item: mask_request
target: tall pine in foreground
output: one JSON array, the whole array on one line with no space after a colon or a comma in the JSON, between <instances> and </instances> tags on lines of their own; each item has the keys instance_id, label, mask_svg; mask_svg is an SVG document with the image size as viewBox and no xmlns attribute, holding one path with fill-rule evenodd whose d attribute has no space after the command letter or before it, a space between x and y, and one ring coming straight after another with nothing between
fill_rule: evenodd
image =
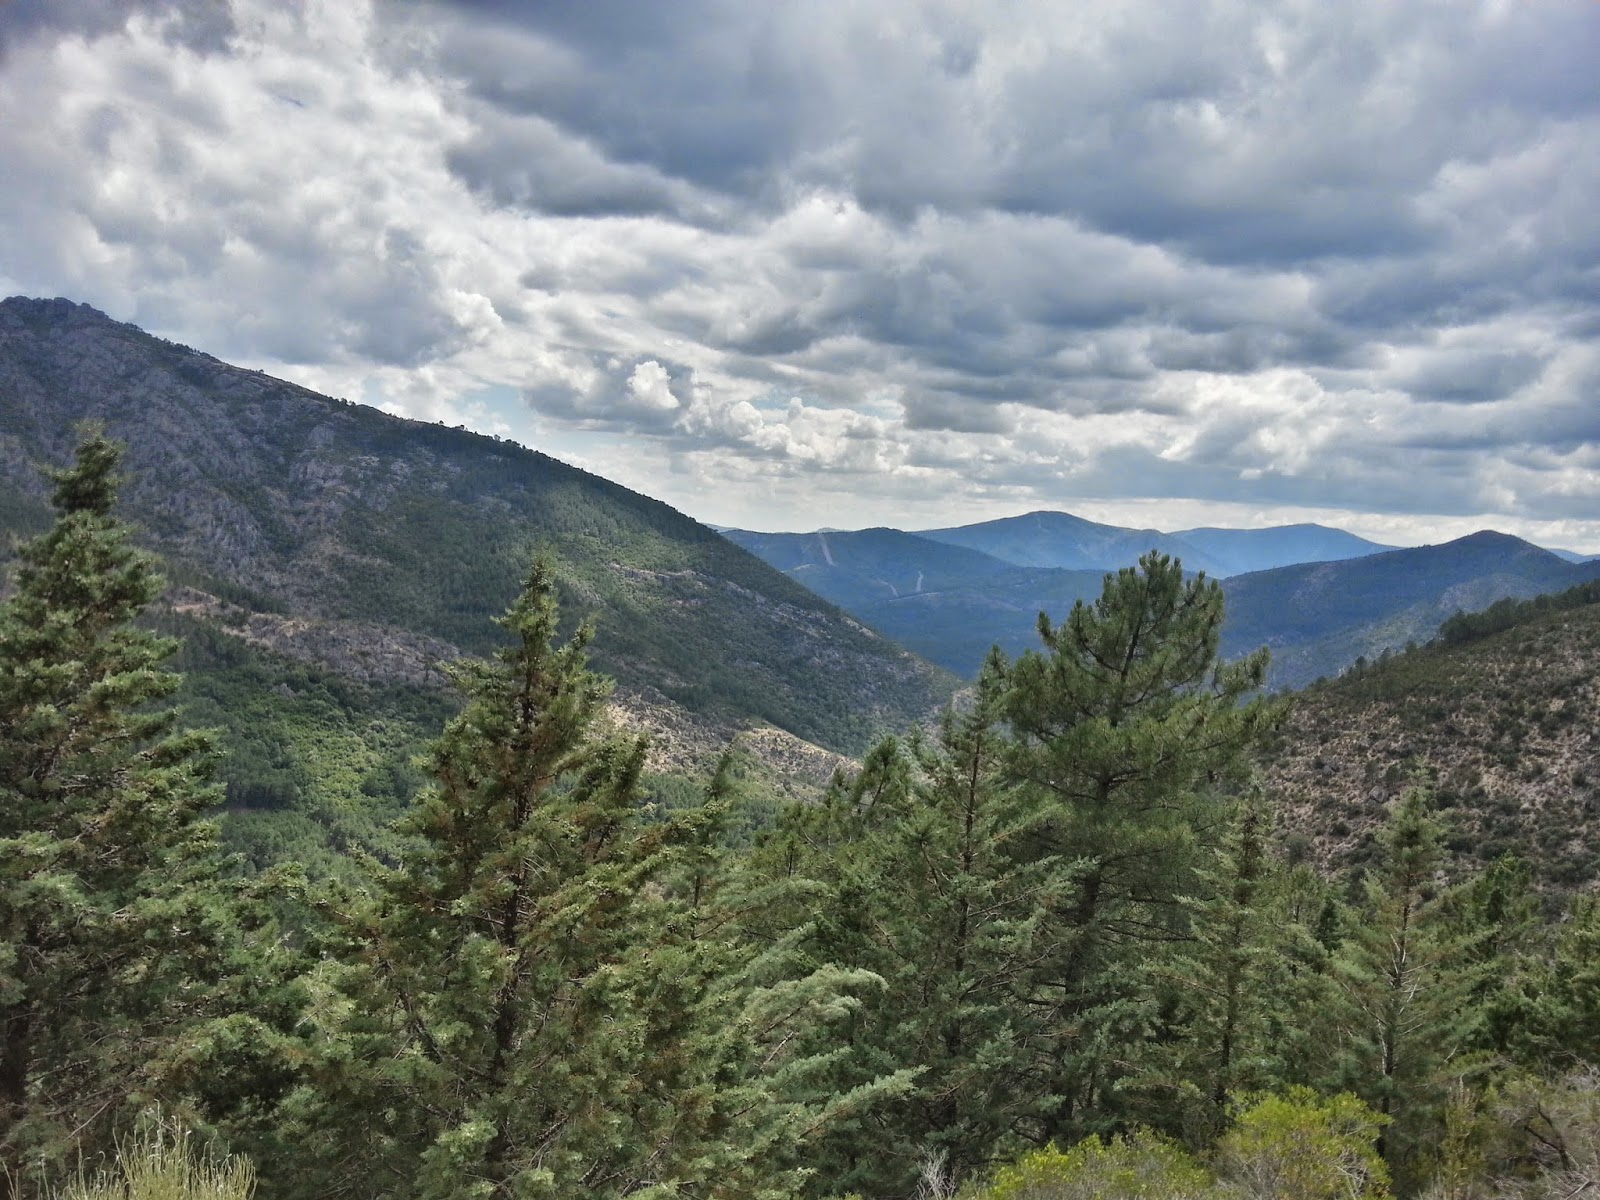
<instances>
[{"instance_id":1,"label":"tall pine in foreground","mask_svg":"<svg viewBox=\"0 0 1600 1200\"><path fill-rule=\"evenodd\" d=\"M177 1039L209 1010L218 928L214 826L202 818L217 796L207 780L212 744L205 734L177 730L173 709L162 704L179 682L161 667L176 645L132 624L163 586L150 557L133 546L129 528L113 515L120 447L94 432L78 446L75 465L54 475L55 526L20 548L14 594L0 608L0 1159L18 1178L0 1170L0 1198L17 1184L47 1179L64 1164L110 1151L117 1122L165 1091Z\"/></svg>"},{"instance_id":2,"label":"tall pine in foreground","mask_svg":"<svg viewBox=\"0 0 1600 1200\"><path fill-rule=\"evenodd\" d=\"M320 1039L316 1086L302 1094L298 1118L309 1164L293 1194L402 1197L763 1196L785 1194L785 1156L824 1115L825 1104L788 1103L763 1069L803 1074L784 1049L793 1022L841 1005L832 979L794 979L733 939L736 920L716 913L715 809L677 823L647 819L639 786L645 743L596 728L610 684L586 668L587 625L561 645L555 586L541 564L502 621L513 640L495 659L455 668L466 703L430 753L434 785L403 825L417 845L397 870L378 870L372 904L346 917L350 961L328 964L313 984Z\"/></svg>"},{"instance_id":3,"label":"tall pine in foreground","mask_svg":"<svg viewBox=\"0 0 1600 1200\"><path fill-rule=\"evenodd\" d=\"M1183 898L1196 891L1197 833L1221 824L1216 789L1245 775L1249 751L1278 719L1278 705L1249 695L1264 683L1266 650L1230 663L1217 661L1224 602L1220 586L1201 575L1186 579L1180 563L1153 550L1134 567L1107 576L1101 597L1091 605L1079 601L1059 626L1040 614L1041 650L1026 653L1009 668L1003 711L1013 733L1007 772L1038 815L1028 835L1034 857L1072 864L1076 879L1050 917L1065 934L1018 991L1036 1023L1058 1031L1035 1064L1028 1086L1059 1101L1034 1133L1041 1140L1082 1136L1115 1122L1114 1095L1159 1015L1135 968L1155 948L1187 937Z\"/></svg>"},{"instance_id":4,"label":"tall pine in foreground","mask_svg":"<svg viewBox=\"0 0 1600 1200\"><path fill-rule=\"evenodd\" d=\"M1286 923L1272 903L1273 866L1269 842L1271 811L1266 798L1253 787L1240 802L1224 839L1197 873L1198 894L1183 898L1189 917L1189 937L1166 956L1154 956L1149 972L1155 989L1172 993L1173 1034L1150 1049L1146 1072L1133 1085L1159 1095L1170 1090L1178 1099L1175 1123L1192 1143L1209 1144L1221 1133L1237 1095L1262 1091L1279 1081L1273 1054L1276 1026L1285 1019L1290 1005Z\"/></svg>"}]
</instances>

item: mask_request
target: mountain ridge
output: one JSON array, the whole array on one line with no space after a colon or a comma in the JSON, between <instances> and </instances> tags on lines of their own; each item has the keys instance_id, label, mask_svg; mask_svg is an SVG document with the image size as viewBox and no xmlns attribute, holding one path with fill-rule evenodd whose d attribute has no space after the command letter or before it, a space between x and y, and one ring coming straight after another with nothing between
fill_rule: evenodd
<instances>
[{"instance_id":1,"label":"mountain ridge","mask_svg":"<svg viewBox=\"0 0 1600 1200\"><path fill-rule=\"evenodd\" d=\"M1017 566L1085 570L1114 570L1135 561L1151 548L1181 559L1190 570L1217 574L1218 565L1210 557L1176 537L1152 529L1134 530L1102 524L1065 512L1038 510L1030 513L954 527L916 531L920 536L981 551Z\"/></svg>"},{"instance_id":2,"label":"mountain ridge","mask_svg":"<svg viewBox=\"0 0 1600 1200\"><path fill-rule=\"evenodd\" d=\"M1205 527L1175 531L1172 536L1196 547L1224 566L1229 576L1305 562L1343 560L1395 549L1342 530L1314 523L1299 524L1248 529Z\"/></svg>"},{"instance_id":3,"label":"mountain ridge","mask_svg":"<svg viewBox=\"0 0 1600 1200\"><path fill-rule=\"evenodd\" d=\"M151 544L204 591L234 590L247 608L277 607L304 619L389 626L482 654L498 643L492 620L510 601L535 552L553 557L570 620L596 613L602 631L592 650L597 666L640 691L656 691L692 712L746 716L836 748L858 749L877 728L904 726L943 701L954 682L676 509L515 443L393 416L243 368L158 338L70 300L0 300L0 517L19 530L41 519L46 486L38 468L67 461L78 420L97 419L129 446L124 506Z\"/></svg>"},{"instance_id":4,"label":"mountain ridge","mask_svg":"<svg viewBox=\"0 0 1600 1200\"><path fill-rule=\"evenodd\" d=\"M1299 687L1340 671L1353 662L1430 638L1454 612L1479 610L1502 598L1523 599L1557 591L1600 576L1600 564L1573 564L1522 539L1492 530L1482 530L1445 543L1392 550L1337 562L1301 564L1233 577L1225 582L1229 617L1223 632L1224 653L1239 654L1264 644L1273 651L1271 682L1278 687Z\"/></svg>"},{"instance_id":5,"label":"mountain ridge","mask_svg":"<svg viewBox=\"0 0 1600 1200\"><path fill-rule=\"evenodd\" d=\"M1525 598L1561 589L1600 575L1600 563L1573 563L1513 536L1486 529L1436 546L1392 548L1341 559L1297 564L1230 576L1220 581L1228 600L1222 645L1226 656L1240 655L1266 644L1273 652L1270 682L1276 688L1300 687L1360 660L1428 638L1458 610L1475 611L1503 598ZM896 530L880 529L822 534L763 534L734 530L726 534L853 613L863 622L952 670L971 677L995 643L1012 656L1037 645L1036 622L1041 611L1060 621L1076 600L1092 600L1099 596L1104 572L1016 566L979 551Z\"/></svg>"},{"instance_id":6,"label":"mountain ridge","mask_svg":"<svg viewBox=\"0 0 1600 1200\"><path fill-rule=\"evenodd\" d=\"M1336 528L1313 523L1247 528L1203 527L1174 531L1111 526L1059 510L1037 510L1016 516L939 529L902 530L884 525L855 530L831 528L797 532L766 532L714 525L718 532L750 538L778 538L890 531L979 552L1014 566L1114 571L1131 564L1150 548L1183 560L1186 568L1220 578L1306 562L1340 560L1396 549ZM1584 557L1571 552L1557 552L1576 562Z\"/></svg>"}]
</instances>

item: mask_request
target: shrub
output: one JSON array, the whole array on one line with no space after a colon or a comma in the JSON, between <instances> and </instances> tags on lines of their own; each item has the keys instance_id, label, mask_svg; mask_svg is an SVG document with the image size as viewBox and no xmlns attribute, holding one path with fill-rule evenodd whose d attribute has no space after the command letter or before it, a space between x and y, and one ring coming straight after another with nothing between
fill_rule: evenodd
<instances>
[{"instance_id":1,"label":"shrub","mask_svg":"<svg viewBox=\"0 0 1600 1200\"><path fill-rule=\"evenodd\" d=\"M1234 1126L1218 1143L1218 1161L1221 1174L1238 1189L1238 1194L1253 1200L1371 1200L1389 1196L1388 1173L1373 1143L1386 1119L1371 1111L1361 1100L1347 1093L1323 1099L1307 1088L1292 1088L1285 1094L1256 1099L1241 1111Z\"/></svg>"},{"instance_id":2,"label":"shrub","mask_svg":"<svg viewBox=\"0 0 1600 1200\"><path fill-rule=\"evenodd\" d=\"M1560 1080L1511 1080L1495 1100L1497 1126L1509 1134L1506 1145L1494 1147L1507 1176L1499 1180L1497 1194L1524 1197L1528 1200L1562 1200L1592 1194L1595 1179L1600 1176L1600 1072L1590 1066Z\"/></svg>"},{"instance_id":3,"label":"shrub","mask_svg":"<svg viewBox=\"0 0 1600 1200\"><path fill-rule=\"evenodd\" d=\"M1211 1176L1179 1146L1156 1134L1142 1131L1106 1142L1094 1136L1064 1152L1050 1146L1001 1171L989 1187L978 1192L972 1200L1197 1200L1214 1194Z\"/></svg>"}]
</instances>

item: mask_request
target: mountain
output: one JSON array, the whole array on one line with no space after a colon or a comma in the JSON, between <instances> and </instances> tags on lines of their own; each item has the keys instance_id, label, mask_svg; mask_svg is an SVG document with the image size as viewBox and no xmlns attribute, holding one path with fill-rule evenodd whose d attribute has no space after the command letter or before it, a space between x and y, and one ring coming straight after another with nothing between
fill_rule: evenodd
<instances>
[{"instance_id":1,"label":"mountain","mask_svg":"<svg viewBox=\"0 0 1600 1200\"><path fill-rule=\"evenodd\" d=\"M1194 548L1218 566L1213 574L1222 577L1305 563L1333 561L1360 557L1393 549L1344 531L1315 524L1297 524L1255 529L1237 529L1206 527L1177 531L1169 535Z\"/></svg>"},{"instance_id":2,"label":"mountain","mask_svg":"<svg viewBox=\"0 0 1600 1200\"><path fill-rule=\"evenodd\" d=\"M1454 612L1479 610L1499 599L1537 596L1600 576L1600 563L1573 564L1509 535L1483 532L1444 545L1393 550L1230 576L1221 581L1228 600L1222 651L1232 657L1266 644L1273 651L1272 686L1291 689L1339 672L1354 662L1430 637ZM1018 566L976 550L890 529L773 535L732 530L725 534L885 635L950 670L971 677L994 643L1012 655L1037 646L1037 616L1042 610L1059 622L1077 599L1093 599L1100 594L1103 571ZM1276 530L1198 532L1273 535L1259 541L1221 537L1216 548L1240 561L1294 545L1325 551L1373 546L1337 531L1308 527L1310 534L1276 537ZM1071 529L1077 519L1061 514L1038 514L1037 528ZM1021 537L1029 527L996 522Z\"/></svg>"},{"instance_id":3,"label":"mountain","mask_svg":"<svg viewBox=\"0 0 1600 1200\"><path fill-rule=\"evenodd\" d=\"M975 676L992 647L998 645L1010 658L1040 647L1037 618L1042 611L1057 621L1065 617L1077 600L1092 600L1101 596L1105 575L1102 571L1035 568L1013 568L1010 572L967 584L917 592L851 610L864 622L927 659L968 678Z\"/></svg>"},{"instance_id":4,"label":"mountain","mask_svg":"<svg viewBox=\"0 0 1600 1200\"><path fill-rule=\"evenodd\" d=\"M1016 566L981 552L892 529L877 528L859 531L798 534L727 530L725 535L881 633L932 662L970 678L996 643L1012 657L1038 646L1037 619L1042 610L1059 619L1077 600L1098 597L1105 572Z\"/></svg>"},{"instance_id":5,"label":"mountain","mask_svg":"<svg viewBox=\"0 0 1600 1200\"><path fill-rule=\"evenodd\" d=\"M1067 513L1040 511L1018 516L951 528L917 531L922 537L983 552L1001 560L1019 566L1108 571L1134 564L1144 553L1154 548L1181 560L1187 569L1217 575L1227 573L1219 562L1180 538L1154 530L1135 530L1100 524Z\"/></svg>"},{"instance_id":6,"label":"mountain","mask_svg":"<svg viewBox=\"0 0 1600 1200\"><path fill-rule=\"evenodd\" d=\"M1580 563L1596 561L1598 557L1568 550L1556 548L1548 548L1550 552L1570 563Z\"/></svg>"},{"instance_id":7,"label":"mountain","mask_svg":"<svg viewBox=\"0 0 1600 1200\"><path fill-rule=\"evenodd\" d=\"M1004 574L1015 568L989 555L888 528L876 528L857 531L821 531L806 534L757 532L729 529L723 535L832 602L848 610L926 591L938 590Z\"/></svg>"},{"instance_id":8,"label":"mountain","mask_svg":"<svg viewBox=\"0 0 1600 1200\"><path fill-rule=\"evenodd\" d=\"M328 647L339 647L344 660L405 661L487 651L498 643L492 620L512 598L535 551L551 557L571 620L593 614L599 629L591 657L634 697L653 698L720 722L765 722L831 748L859 750L882 728L902 728L945 700L954 682L717 534L664 504L507 441L395 417L222 362L67 301L13 298L0 303L0 522L13 531L35 528L45 519L47 490L38 470L70 457L74 422L93 417L129 446L124 510L171 565L171 577L209 598L194 608L227 604L237 630L278 617L276 651L331 665Z\"/></svg>"},{"instance_id":9,"label":"mountain","mask_svg":"<svg viewBox=\"0 0 1600 1200\"><path fill-rule=\"evenodd\" d=\"M1600 877L1600 742L1593 715L1600 710L1600 584L1591 583L1531 603L1502 602L1481 618L1450 622L1443 637L1425 646L1390 657L1295 695L1289 719L1265 765L1266 784L1283 805L1291 844L1323 861L1361 861L1373 853L1373 836L1387 806L1413 781L1427 780L1458 855L1482 865L1513 852L1535 864L1542 883L1578 887Z\"/></svg>"},{"instance_id":10,"label":"mountain","mask_svg":"<svg viewBox=\"0 0 1600 1200\"><path fill-rule=\"evenodd\" d=\"M1324 525L1302 524L1255 529L1205 527L1166 533L1151 529L1140 530L1100 524L1061 512L1035 512L1026 515L953 528L922 531L921 536L978 550L1017 565L1112 570L1131 565L1152 547L1182 560L1186 568L1220 578L1301 563L1340 560L1382 552L1391 548Z\"/></svg>"},{"instance_id":11,"label":"mountain","mask_svg":"<svg viewBox=\"0 0 1600 1200\"><path fill-rule=\"evenodd\" d=\"M1455 612L1479 610L1502 598L1525 598L1558 591L1600 576L1600 563L1573 564L1511 535L1483 531L1440 545L1395 550L1342 561L1296 565L1233 577L1224 582L1228 612L1223 639L1224 654L1241 654L1265 643L1274 652L1270 680L1277 687L1296 687L1338 672L1356 660L1427 639Z\"/></svg>"}]
</instances>

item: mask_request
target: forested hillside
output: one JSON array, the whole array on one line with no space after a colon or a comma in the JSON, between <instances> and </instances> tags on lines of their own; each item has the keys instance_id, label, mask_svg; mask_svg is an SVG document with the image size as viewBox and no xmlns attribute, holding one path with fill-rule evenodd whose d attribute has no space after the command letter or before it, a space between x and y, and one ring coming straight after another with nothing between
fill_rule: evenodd
<instances>
[{"instance_id":1,"label":"forested hillside","mask_svg":"<svg viewBox=\"0 0 1600 1200\"><path fill-rule=\"evenodd\" d=\"M423 638L433 651L482 652L496 643L492 618L510 599L535 552L548 554L571 613L593 615L605 633L597 660L628 689L722 721L765 721L813 741L859 750L874 729L898 726L939 706L953 685L941 673L869 631L710 530L664 505L520 446L458 430L403 420L238 368L111 321L86 305L15 298L0 303L0 514L11 530L38 528L46 489L39 468L65 461L79 420L93 417L129 445L127 511L171 565L174 578L253 613L279 613L319 625L317 632L278 641L279 648L342 670L317 648L358 646L373 661L401 658Z\"/></svg>"},{"instance_id":2,"label":"forested hillside","mask_svg":"<svg viewBox=\"0 0 1600 1200\"><path fill-rule=\"evenodd\" d=\"M1353 663L1429 639L1454 612L1480 610L1501 599L1527 599L1600 578L1600 563L1573 564L1520 539L1492 531L1483 531L1442 544L1397 550L1336 562L1297 565L1228 579L1229 615L1224 644L1225 653L1246 653L1264 644L1273 650L1272 685L1281 688L1300 688L1323 676L1334 676Z\"/></svg>"}]
</instances>

